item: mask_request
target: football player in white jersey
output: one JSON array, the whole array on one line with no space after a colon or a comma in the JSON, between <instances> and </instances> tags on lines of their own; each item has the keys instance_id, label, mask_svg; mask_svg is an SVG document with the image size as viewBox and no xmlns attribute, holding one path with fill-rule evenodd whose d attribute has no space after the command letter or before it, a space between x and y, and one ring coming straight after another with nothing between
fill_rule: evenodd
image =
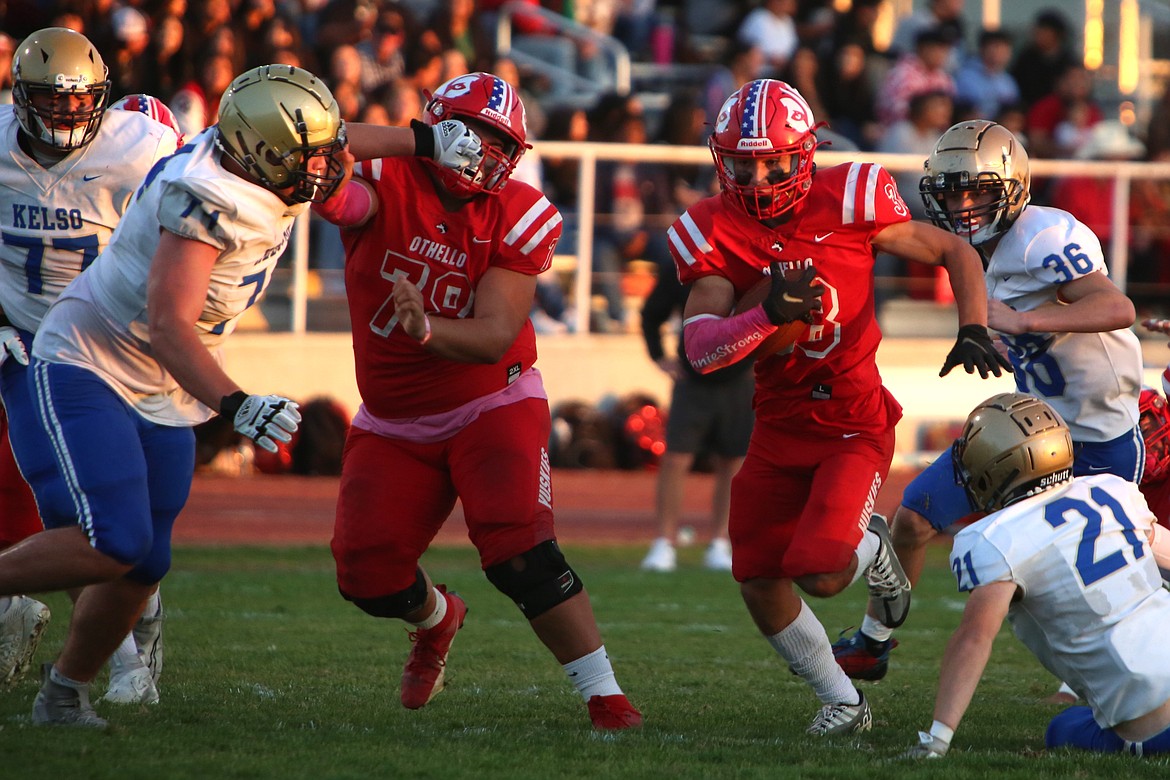
<instances>
[{"instance_id":1,"label":"football player in white jersey","mask_svg":"<svg viewBox=\"0 0 1170 780\"><path fill-rule=\"evenodd\" d=\"M32 722L106 728L89 701L89 684L141 613L148 596L169 568L171 528L188 495L194 468L194 426L218 413L233 420L235 429L270 451L291 437L301 419L295 403L282 396L247 394L223 371L217 350L268 284L297 217L313 202L325 201L350 175L353 161L336 101L327 87L309 72L282 64L252 68L235 79L221 101L219 122L155 165L135 193L106 250L58 296L41 324L32 350L31 383L40 420L52 442L62 488L29 474L46 529L0 554L0 594L88 587L76 606L64 649L54 664L45 664ZM456 167L478 161L479 140L460 123L445 122L433 129L379 128L402 154L425 154L444 164L453 157Z\"/></svg>"},{"instance_id":2,"label":"football player in white jersey","mask_svg":"<svg viewBox=\"0 0 1170 780\"><path fill-rule=\"evenodd\" d=\"M1074 477L1074 444L1067 426L1052 405L1026 394L1005 393L986 400L971 413L953 449L956 476L974 509L991 514L958 532L950 557L959 590L970 594L960 622L943 655L931 729L921 733L906 757L937 758L945 755L987 664L997 634L1006 616L1016 635L1048 671L1066 681L1089 705L1068 707L1049 722L1045 746L1148 755L1170 752L1170 669L1159 651L1170 643L1170 593L1162 588L1158 567L1170 560L1170 531L1158 524L1135 482L1107 473Z\"/></svg>"},{"instance_id":3,"label":"football player in white jersey","mask_svg":"<svg viewBox=\"0 0 1170 780\"><path fill-rule=\"evenodd\" d=\"M929 217L940 226L968 239L985 256L989 327L996 332L1013 365L1017 390L1046 399L1067 422L1075 445L1075 475L1110 473L1138 483L1145 460L1138 410L1143 364L1139 341L1130 328L1136 318L1133 304L1109 278L1100 243L1090 229L1063 210L1029 204L1030 182L1028 154L1009 130L985 119L956 123L941 136L927 162L920 189ZM933 536L970 513L962 491L955 483L949 450L914 479L904 492L892 525L894 547L911 583L917 582L923 568L926 545ZM860 630L833 645L838 662L853 678L877 680L886 674L896 621L883 614L882 605L872 598Z\"/></svg>"},{"instance_id":4,"label":"football player in white jersey","mask_svg":"<svg viewBox=\"0 0 1170 780\"><path fill-rule=\"evenodd\" d=\"M149 96L133 96L114 106L128 110L108 111L109 83L102 57L86 37L66 28L46 28L33 33L20 44L13 59L13 105L0 108L0 328L4 348L0 352L0 390L8 417L1 443L5 500L0 508L0 549L41 530L41 522L22 475L56 472L51 445L37 418L28 381L27 352L47 310L64 288L104 249L136 189L156 161L174 152L180 143L179 132L164 105ZM112 658L108 700L122 703L157 702L156 680L161 668L161 605L155 593L134 630ZM0 597L0 680L12 681L27 669L50 614L45 604L26 596ZM9 433L22 456L15 463L7 450Z\"/></svg>"}]
</instances>

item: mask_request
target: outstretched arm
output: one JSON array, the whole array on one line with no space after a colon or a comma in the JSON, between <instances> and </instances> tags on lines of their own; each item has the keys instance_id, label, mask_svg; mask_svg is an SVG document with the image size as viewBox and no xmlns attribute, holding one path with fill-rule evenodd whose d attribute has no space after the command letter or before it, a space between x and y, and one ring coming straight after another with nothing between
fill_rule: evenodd
<instances>
[{"instance_id":1,"label":"outstretched arm","mask_svg":"<svg viewBox=\"0 0 1170 780\"><path fill-rule=\"evenodd\" d=\"M925 740L909 752L921 751L914 757L941 757L949 747L950 737L958 727L970 703L990 656L995 638L1006 616L1017 587L1013 582L997 582L975 588L971 593L959 625L949 640L940 665L940 677L934 712L934 723L929 734L935 736L935 751L925 750Z\"/></svg>"}]
</instances>

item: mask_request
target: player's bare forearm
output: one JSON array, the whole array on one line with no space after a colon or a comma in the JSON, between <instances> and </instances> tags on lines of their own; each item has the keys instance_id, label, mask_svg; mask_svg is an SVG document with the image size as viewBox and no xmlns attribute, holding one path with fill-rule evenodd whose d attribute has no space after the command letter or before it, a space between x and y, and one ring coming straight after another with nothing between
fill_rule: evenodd
<instances>
[{"instance_id":1,"label":"player's bare forearm","mask_svg":"<svg viewBox=\"0 0 1170 780\"><path fill-rule=\"evenodd\" d=\"M1130 327L1135 321L1135 311L1132 303L1123 293L1099 292L1069 303L1047 303L1029 311L1015 311L1001 303L993 302L989 308L989 326L998 331L1011 334L1046 332L1070 332L1083 333L1106 332Z\"/></svg>"},{"instance_id":2,"label":"player's bare forearm","mask_svg":"<svg viewBox=\"0 0 1170 780\"><path fill-rule=\"evenodd\" d=\"M385 157L411 155L415 153L415 141L414 132L408 127L392 127L362 123L346 123L349 149L355 160L360 161Z\"/></svg>"},{"instance_id":3,"label":"player's bare forearm","mask_svg":"<svg viewBox=\"0 0 1170 780\"><path fill-rule=\"evenodd\" d=\"M1001 627L1016 586L1012 583L999 582L977 588L971 594L959 626L949 639L940 667L939 686L933 718L953 729L957 728L972 699L990 656L995 637Z\"/></svg>"},{"instance_id":4,"label":"player's bare forearm","mask_svg":"<svg viewBox=\"0 0 1170 780\"><path fill-rule=\"evenodd\" d=\"M214 411L218 411L223 398L241 389L226 373L204 344L198 338L193 327L169 329L156 335L152 334L151 350L153 355L183 389Z\"/></svg>"},{"instance_id":5,"label":"player's bare forearm","mask_svg":"<svg viewBox=\"0 0 1170 780\"><path fill-rule=\"evenodd\" d=\"M987 292L983 273L982 262L974 248L962 241L953 246L943 256L943 264L947 270L951 288L955 299L960 326L972 324L987 325Z\"/></svg>"}]
</instances>

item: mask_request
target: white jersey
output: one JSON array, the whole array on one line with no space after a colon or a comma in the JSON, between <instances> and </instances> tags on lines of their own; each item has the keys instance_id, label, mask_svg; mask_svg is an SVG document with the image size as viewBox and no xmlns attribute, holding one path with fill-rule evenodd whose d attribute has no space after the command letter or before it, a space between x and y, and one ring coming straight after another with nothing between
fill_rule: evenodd
<instances>
[{"instance_id":1,"label":"white jersey","mask_svg":"<svg viewBox=\"0 0 1170 780\"><path fill-rule=\"evenodd\" d=\"M1085 697L1098 723L1107 728L1148 713L1170 699L1170 666L1162 649L1170 646L1170 592L1165 591L1147 539L1155 519L1136 485L1109 473L1079 478L993 514L959 532L955 538L950 560L961 592L999 581L1018 584L1023 599L1012 603L1008 616L1015 634L1049 671Z\"/></svg>"},{"instance_id":2,"label":"white jersey","mask_svg":"<svg viewBox=\"0 0 1170 780\"><path fill-rule=\"evenodd\" d=\"M218 346L234 329L242 313L257 300L271 280L272 272L286 246L295 219L309 204L288 205L273 193L222 168L212 126L151 172L132 202L106 249L86 272L71 284L49 311L34 343L34 356L47 361L83 366L100 376L147 419L166 425L194 425L212 417L212 411L185 392L152 355L148 331L147 276L160 241L160 229L216 247L221 252L212 270L205 304L195 328L202 343L218 357Z\"/></svg>"},{"instance_id":3,"label":"white jersey","mask_svg":"<svg viewBox=\"0 0 1170 780\"><path fill-rule=\"evenodd\" d=\"M23 152L17 142L20 126L10 105L0 108L0 307L16 327L35 333L48 308L66 286L105 249L132 196L156 161L174 152L178 138L170 128L142 114L116 110L105 111L100 129L92 142L47 169Z\"/></svg>"},{"instance_id":4,"label":"white jersey","mask_svg":"<svg viewBox=\"0 0 1170 780\"><path fill-rule=\"evenodd\" d=\"M1140 344L1134 332L1126 328L1107 332L999 334L1010 349L1018 391L1041 397L1054 407L1069 426L1074 442L1101 442L1113 440L1132 430L1137 424L1143 365ZM1000 240L990 259L985 277L989 296L1021 312L1057 302L1059 286L1097 271L1107 273L1100 242L1090 229L1063 210L1029 205Z\"/></svg>"}]
</instances>

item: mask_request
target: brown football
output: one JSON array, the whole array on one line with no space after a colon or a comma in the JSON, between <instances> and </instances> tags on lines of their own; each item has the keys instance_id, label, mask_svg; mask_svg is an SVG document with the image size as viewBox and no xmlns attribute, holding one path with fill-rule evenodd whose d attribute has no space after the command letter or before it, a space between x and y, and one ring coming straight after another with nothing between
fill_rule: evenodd
<instances>
[{"instance_id":1,"label":"brown football","mask_svg":"<svg viewBox=\"0 0 1170 780\"><path fill-rule=\"evenodd\" d=\"M800 320L779 326L776 331L763 340L751 354L757 359L762 359L787 348L796 342L806 333L808 324ZM764 278L750 289L736 302L734 314L740 314L758 305L768 296L771 286L771 278Z\"/></svg>"}]
</instances>

